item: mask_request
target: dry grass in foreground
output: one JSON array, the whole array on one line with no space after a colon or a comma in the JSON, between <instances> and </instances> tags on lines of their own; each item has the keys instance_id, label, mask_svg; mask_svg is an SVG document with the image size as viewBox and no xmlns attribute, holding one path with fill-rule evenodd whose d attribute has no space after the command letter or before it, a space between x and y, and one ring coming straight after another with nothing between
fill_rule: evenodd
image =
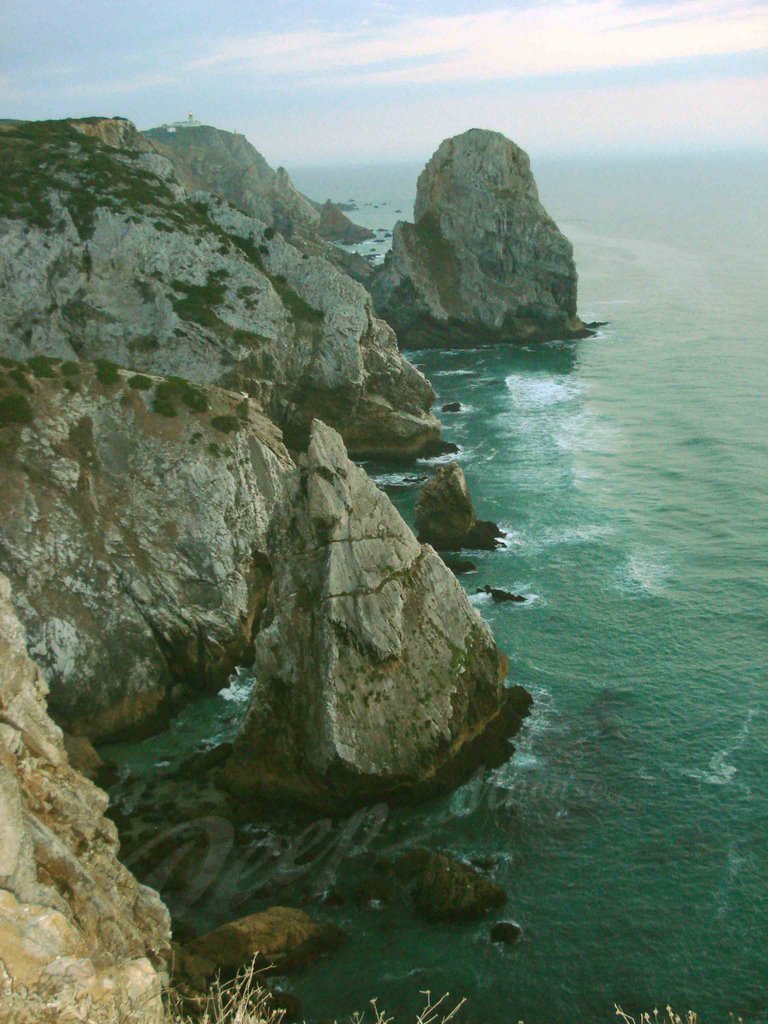
<instances>
[{"instance_id":1,"label":"dry grass in foreground","mask_svg":"<svg viewBox=\"0 0 768 1024\"><path fill-rule=\"evenodd\" d=\"M282 1024L286 1011L273 1005L271 993L260 981L260 973L253 964L228 982L216 981L209 991L203 1005L192 1017L184 1012L182 1001L171 994L168 1001L167 1024ZM448 1024L456 1015L464 1004L464 999L450 1009L447 1004L448 992L433 1002L431 992L423 992L425 999L425 1006L417 1017L416 1024ZM377 1006L377 999L372 999L371 1004L371 1013L354 1013L351 1024L393 1024L393 1019Z\"/></svg>"}]
</instances>

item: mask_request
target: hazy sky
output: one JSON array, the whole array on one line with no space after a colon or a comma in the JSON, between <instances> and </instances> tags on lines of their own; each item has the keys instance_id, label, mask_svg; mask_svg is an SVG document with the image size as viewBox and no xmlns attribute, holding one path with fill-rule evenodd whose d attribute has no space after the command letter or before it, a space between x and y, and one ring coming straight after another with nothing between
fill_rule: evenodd
<instances>
[{"instance_id":1,"label":"hazy sky","mask_svg":"<svg viewBox=\"0 0 768 1024\"><path fill-rule=\"evenodd\" d=\"M117 3L92 0L4 0L0 5L0 116L36 118L120 113L145 128L193 114L204 122L243 132L275 165L425 159L444 137L475 126L502 130L535 156L613 150L656 151L768 146L768 3L737 0L599 0L502 3L498 0L414 0L402 4L385 0L188 0L183 4L136 0Z\"/></svg>"}]
</instances>

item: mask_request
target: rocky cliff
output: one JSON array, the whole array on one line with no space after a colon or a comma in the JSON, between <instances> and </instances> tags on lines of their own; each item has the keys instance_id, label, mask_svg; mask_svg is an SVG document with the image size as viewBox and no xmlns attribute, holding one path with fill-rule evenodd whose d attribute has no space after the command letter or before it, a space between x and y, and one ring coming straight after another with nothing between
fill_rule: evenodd
<instances>
[{"instance_id":1,"label":"rocky cliff","mask_svg":"<svg viewBox=\"0 0 768 1024\"><path fill-rule=\"evenodd\" d=\"M296 189L284 167L275 171L242 134L226 131L210 126L178 128L159 127L142 133L143 137L151 142L155 149L172 163L180 181L189 192L204 191L220 196L251 216L278 230L287 238L297 235L316 235L321 216L313 204Z\"/></svg>"},{"instance_id":2,"label":"rocky cliff","mask_svg":"<svg viewBox=\"0 0 768 1024\"><path fill-rule=\"evenodd\" d=\"M0 147L6 172L0 185L0 353L23 359L42 353L67 359L106 359L152 373L176 374L200 383L212 383L258 395L272 418L284 429L289 445L302 446L311 417L318 414L338 428L353 451L402 456L433 449L439 442L439 423L429 411L434 396L425 378L400 356L392 329L374 316L367 292L318 253L300 252L270 226L203 192L188 196L171 167L127 121L90 119L76 127L67 122L37 122L0 126Z\"/></svg>"},{"instance_id":3,"label":"rocky cliff","mask_svg":"<svg viewBox=\"0 0 768 1024\"><path fill-rule=\"evenodd\" d=\"M270 519L295 468L275 428L254 402L215 388L194 388L184 381L130 374L107 363L59 362L37 358L30 367L5 359L0 367L0 569L12 579L18 609L28 630L31 651L50 679L52 711L67 731L101 738L163 725L174 686L197 688L222 685L235 665L249 660L253 628L263 606L272 573L265 542Z\"/></svg>"},{"instance_id":4,"label":"rocky cliff","mask_svg":"<svg viewBox=\"0 0 768 1024\"><path fill-rule=\"evenodd\" d=\"M399 793L417 793L454 784L480 762L498 757L481 739L492 735L505 746L504 737L515 730L529 703L522 688L504 689L508 662L451 572L430 547L420 545L387 497L348 459L339 434L316 420L301 471L271 536L275 558L275 576L255 650L255 689L226 774L229 786L239 793L293 799L312 805L333 808Z\"/></svg>"},{"instance_id":5,"label":"rocky cliff","mask_svg":"<svg viewBox=\"0 0 768 1024\"><path fill-rule=\"evenodd\" d=\"M163 1017L159 992L171 932L167 912L154 892L140 885L117 860L118 845L115 826L104 816L108 797L69 766L60 731L50 720L45 707L46 686L42 674L26 653L24 632L11 603L9 582L0 574L0 1019L11 1024L111 1024L122 1019L142 1024L159 1024Z\"/></svg>"},{"instance_id":6,"label":"rocky cliff","mask_svg":"<svg viewBox=\"0 0 768 1024\"><path fill-rule=\"evenodd\" d=\"M576 313L577 277L571 245L542 206L526 152L499 133L475 129L444 141L419 176L413 223L400 222L395 226L392 249L372 285L377 311L394 326L403 345L425 347L573 337L588 333Z\"/></svg>"},{"instance_id":7,"label":"rocky cliff","mask_svg":"<svg viewBox=\"0 0 768 1024\"><path fill-rule=\"evenodd\" d=\"M171 161L181 182L190 192L205 191L218 195L248 214L273 227L289 239L320 239L350 243L372 237L372 232L353 223L338 206L329 200L325 204L314 203L296 189L286 170L281 167L275 171L243 135L209 126L186 127L179 129L163 126L142 133L157 150Z\"/></svg>"}]
</instances>

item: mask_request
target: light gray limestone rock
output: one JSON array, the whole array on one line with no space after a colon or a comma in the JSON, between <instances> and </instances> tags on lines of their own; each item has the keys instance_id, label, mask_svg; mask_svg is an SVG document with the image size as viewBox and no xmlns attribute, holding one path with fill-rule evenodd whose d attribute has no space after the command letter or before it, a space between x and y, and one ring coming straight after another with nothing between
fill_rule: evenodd
<instances>
[{"instance_id":1,"label":"light gray limestone rock","mask_svg":"<svg viewBox=\"0 0 768 1024\"><path fill-rule=\"evenodd\" d=\"M412 795L453 784L486 757L482 737L512 733L527 709L528 696L521 688L504 689L508 659L498 650L488 627L472 607L458 582L431 548L420 545L387 496L348 458L339 434L315 420L307 454L282 518L271 537L279 556L261 631L256 639L255 684L251 704L226 771L226 784L238 793L290 799L334 808L400 793Z\"/></svg>"},{"instance_id":2,"label":"light gray limestone rock","mask_svg":"<svg viewBox=\"0 0 768 1024\"><path fill-rule=\"evenodd\" d=\"M30 650L50 679L52 712L67 731L100 739L163 724L169 691L179 681L194 690L222 685L234 666L249 658L254 624L263 606L272 573L266 551L267 528L287 482L296 471L277 430L255 402L215 388L192 389L157 378L132 379L130 372L112 370L114 380L82 363L46 365L51 377L39 378L16 367L0 367L0 401L27 402L28 423L0 422L0 569L12 579L17 607L29 634ZM184 400L196 405L209 408L193 413Z\"/></svg>"},{"instance_id":3,"label":"light gray limestone rock","mask_svg":"<svg viewBox=\"0 0 768 1024\"><path fill-rule=\"evenodd\" d=\"M540 202L527 153L498 132L474 129L444 141L419 176L413 223L399 222L394 231L392 248L372 285L377 311L395 327L402 345L414 347L437 347L499 341L537 340L581 336L588 333L576 314L577 277L572 247Z\"/></svg>"}]
</instances>

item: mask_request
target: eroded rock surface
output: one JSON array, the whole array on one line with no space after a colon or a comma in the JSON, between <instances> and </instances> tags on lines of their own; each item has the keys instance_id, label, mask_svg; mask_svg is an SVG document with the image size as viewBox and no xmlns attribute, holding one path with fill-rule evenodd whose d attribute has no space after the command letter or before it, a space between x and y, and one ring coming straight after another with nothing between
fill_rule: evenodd
<instances>
[{"instance_id":1,"label":"eroded rock surface","mask_svg":"<svg viewBox=\"0 0 768 1024\"><path fill-rule=\"evenodd\" d=\"M458 462L451 462L438 468L433 478L426 483L419 497L415 512L415 521L420 541L431 544L439 550L453 551L463 549L492 550L501 545L505 533L493 522L478 520L463 470Z\"/></svg>"},{"instance_id":2,"label":"eroded rock surface","mask_svg":"<svg viewBox=\"0 0 768 1024\"><path fill-rule=\"evenodd\" d=\"M348 457L338 433L316 420L295 489L286 504L285 518L271 535L279 550L269 602L255 646L255 689L226 774L227 784L238 793L299 800L309 804L337 807L399 792L416 793L454 783L484 759L486 752L473 745L499 722L509 735L527 709L527 696L520 688L504 689L508 662L451 572L429 546L421 546L385 494Z\"/></svg>"},{"instance_id":3,"label":"eroded rock surface","mask_svg":"<svg viewBox=\"0 0 768 1024\"><path fill-rule=\"evenodd\" d=\"M396 328L401 344L412 347L438 347L498 341L535 340L581 336L588 333L576 313L577 278L572 247L540 202L528 155L501 133L474 129L444 141L419 176L413 223L399 222L395 227L392 249L371 284L378 312Z\"/></svg>"},{"instance_id":4,"label":"eroded rock surface","mask_svg":"<svg viewBox=\"0 0 768 1024\"><path fill-rule=\"evenodd\" d=\"M256 395L294 448L305 446L310 419L316 415L337 426L352 451L408 456L435 448L441 426L429 410L435 397L426 379L400 355L392 328L375 316L366 290L326 260L322 246L302 252L267 224L204 192L187 194L169 163L126 121L89 119L77 128L66 122L34 122L0 126L0 150L6 172L0 185L0 353L23 360L41 353L69 360L103 358L150 373L175 374L199 383L210 383Z\"/></svg>"},{"instance_id":5,"label":"eroded rock surface","mask_svg":"<svg viewBox=\"0 0 768 1024\"><path fill-rule=\"evenodd\" d=\"M25 422L0 421L0 569L12 579L17 607L28 631L31 651L49 677L51 711L68 732L104 738L163 724L169 691L176 683L197 689L222 685L236 664L249 660L254 622L263 607L272 574L265 544L269 522L295 467L274 427L255 402L214 388L201 388L79 362L65 364L42 361L33 364L39 376L21 365L0 366L0 403L11 403Z\"/></svg>"},{"instance_id":6,"label":"eroded rock surface","mask_svg":"<svg viewBox=\"0 0 768 1024\"><path fill-rule=\"evenodd\" d=\"M48 716L45 704L46 684L38 668L27 655L24 632L13 608L8 580L0 574L0 1019L9 1024L111 1024L122 1019L142 1024L159 1024L163 1017L160 999L161 979L171 931L167 913L155 892L142 886L117 860L118 841L115 826L104 816L108 797L69 766L60 731Z\"/></svg>"}]
</instances>

